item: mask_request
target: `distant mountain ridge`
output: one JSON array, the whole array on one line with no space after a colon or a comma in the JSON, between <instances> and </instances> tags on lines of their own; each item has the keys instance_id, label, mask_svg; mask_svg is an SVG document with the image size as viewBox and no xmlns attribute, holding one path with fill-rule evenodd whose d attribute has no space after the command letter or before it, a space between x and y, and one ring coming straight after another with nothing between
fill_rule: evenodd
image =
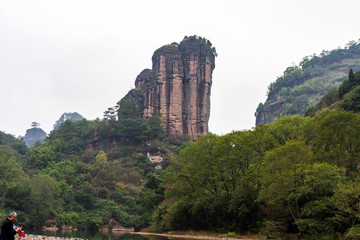
<instances>
[{"instance_id":1,"label":"distant mountain ridge","mask_svg":"<svg viewBox=\"0 0 360 240\"><path fill-rule=\"evenodd\" d=\"M61 125L62 124L66 121L69 120L74 122L76 121L83 120L84 118L83 116L76 112L68 112L63 114L62 114L60 118L56 121L54 125L53 124L54 130L55 130L59 129Z\"/></svg>"},{"instance_id":2,"label":"distant mountain ridge","mask_svg":"<svg viewBox=\"0 0 360 240\"><path fill-rule=\"evenodd\" d=\"M298 66L291 66L287 68L282 76L278 77L276 81L271 83L268 89L268 97L265 103L260 103L257 108L255 113L256 119L256 124L262 123L266 124L270 123L283 116L290 116L298 114L303 115L307 108L315 105L325 94L334 89L338 89L342 82L347 78L350 68L356 71L360 70L360 42L352 41L347 44L345 48L340 48L330 51L323 51L319 56L315 55L304 57Z\"/></svg>"}]
</instances>

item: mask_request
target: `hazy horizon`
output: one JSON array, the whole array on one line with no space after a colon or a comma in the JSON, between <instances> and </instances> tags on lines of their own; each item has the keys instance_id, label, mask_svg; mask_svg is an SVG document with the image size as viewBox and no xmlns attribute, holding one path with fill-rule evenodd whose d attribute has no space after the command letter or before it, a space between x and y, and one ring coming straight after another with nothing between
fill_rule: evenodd
<instances>
[{"instance_id":1,"label":"hazy horizon","mask_svg":"<svg viewBox=\"0 0 360 240\"><path fill-rule=\"evenodd\" d=\"M221 1L171 1L160 0L150 1L140 0L131 2L70 0L58 1L41 0L37 1L12 0L0 2L0 30L1 34L0 79L2 90L0 97L0 130L17 136L24 136L27 129L31 128L31 122L38 122L43 130L49 133L56 122L64 112L77 112L89 120L103 117L103 112L109 107L113 106L133 87L136 76L145 68L151 68L151 58L154 51L161 46L174 42L180 42L184 36L196 35L208 38L216 48L218 55L215 64L211 97L210 131L217 134L223 134L236 130L251 129L255 124L254 112L259 103L266 101L266 93L268 85L284 72L287 67L300 62L303 57L344 46L350 41L358 40L360 36L357 32L357 11L360 7L360 2L354 0L348 1L279 1L239 1L235 0Z\"/></svg>"}]
</instances>

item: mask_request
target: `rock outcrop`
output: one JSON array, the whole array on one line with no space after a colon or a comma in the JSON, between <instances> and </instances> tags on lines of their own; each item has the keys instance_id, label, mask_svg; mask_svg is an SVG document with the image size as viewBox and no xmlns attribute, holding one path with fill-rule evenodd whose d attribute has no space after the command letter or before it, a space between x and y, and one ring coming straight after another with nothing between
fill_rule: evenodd
<instances>
[{"instance_id":1,"label":"rock outcrop","mask_svg":"<svg viewBox=\"0 0 360 240\"><path fill-rule=\"evenodd\" d=\"M212 73L215 66L215 58L216 54L215 49L211 47L211 43L206 39L194 37L186 38L179 44L174 43L170 45L163 46L154 52L152 59L153 64L151 69L146 69L141 72L136 79L135 84L135 89L131 90L124 98L133 100L137 103L140 116L146 119L152 118L153 114L159 113L164 124L165 132L169 135L187 135L194 139L208 133L208 122L210 114L210 99L212 80Z\"/></svg>"},{"instance_id":2,"label":"rock outcrop","mask_svg":"<svg viewBox=\"0 0 360 240\"><path fill-rule=\"evenodd\" d=\"M35 128L28 129L26 132L25 137L24 135L24 140L27 146L30 147L32 146L37 142L43 143L45 140L47 136L47 133L43 130L41 128L33 127Z\"/></svg>"}]
</instances>

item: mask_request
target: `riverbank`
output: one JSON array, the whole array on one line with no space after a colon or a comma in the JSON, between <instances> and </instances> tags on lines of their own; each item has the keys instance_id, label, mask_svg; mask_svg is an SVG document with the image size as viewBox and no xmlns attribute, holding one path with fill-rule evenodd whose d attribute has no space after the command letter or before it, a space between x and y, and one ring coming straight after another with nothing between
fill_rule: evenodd
<instances>
[{"instance_id":1,"label":"riverbank","mask_svg":"<svg viewBox=\"0 0 360 240\"><path fill-rule=\"evenodd\" d=\"M242 236L234 234L221 234L217 233L201 232L175 232L163 233L143 232L134 232L131 234L136 234L146 236L157 236L170 238L191 239L222 240L232 240L236 239L249 240L257 240L264 239L257 236ZM233 235L231 236L228 235Z\"/></svg>"},{"instance_id":2,"label":"riverbank","mask_svg":"<svg viewBox=\"0 0 360 240\"><path fill-rule=\"evenodd\" d=\"M125 234L133 234L142 236L146 237L147 236L154 236L165 237L173 239L193 239L216 240L233 240L237 239L248 240L257 240L264 239L259 237L251 236L238 236L236 235L231 237L226 234L219 234L203 232L198 233L180 232L159 233L147 232L122 232ZM26 236L21 238L16 235L15 240L86 240L81 238L75 237L67 238L69 237L60 237L40 235L30 234L26 234Z\"/></svg>"},{"instance_id":3,"label":"riverbank","mask_svg":"<svg viewBox=\"0 0 360 240\"><path fill-rule=\"evenodd\" d=\"M15 240L65 240L63 239L70 240L84 240L86 239L78 238L67 238L51 236L39 235L30 234L26 234L25 237L20 237L17 235L15 235Z\"/></svg>"}]
</instances>

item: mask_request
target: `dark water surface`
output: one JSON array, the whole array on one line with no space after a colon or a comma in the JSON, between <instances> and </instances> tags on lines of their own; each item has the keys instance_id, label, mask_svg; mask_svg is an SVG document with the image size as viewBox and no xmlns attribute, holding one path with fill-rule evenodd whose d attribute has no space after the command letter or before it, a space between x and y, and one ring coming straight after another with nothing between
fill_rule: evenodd
<instances>
[{"instance_id":1,"label":"dark water surface","mask_svg":"<svg viewBox=\"0 0 360 240\"><path fill-rule=\"evenodd\" d=\"M25 229L25 233L41 235L50 236L62 237L69 238L79 238L91 240L167 240L170 238L155 236L141 236L137 234L127 234L119 232L109 232L93 231L95 232L89 231L52 231L34 230L29 231L31 230L26 231Z\"/></svg>"}]
</instances>

